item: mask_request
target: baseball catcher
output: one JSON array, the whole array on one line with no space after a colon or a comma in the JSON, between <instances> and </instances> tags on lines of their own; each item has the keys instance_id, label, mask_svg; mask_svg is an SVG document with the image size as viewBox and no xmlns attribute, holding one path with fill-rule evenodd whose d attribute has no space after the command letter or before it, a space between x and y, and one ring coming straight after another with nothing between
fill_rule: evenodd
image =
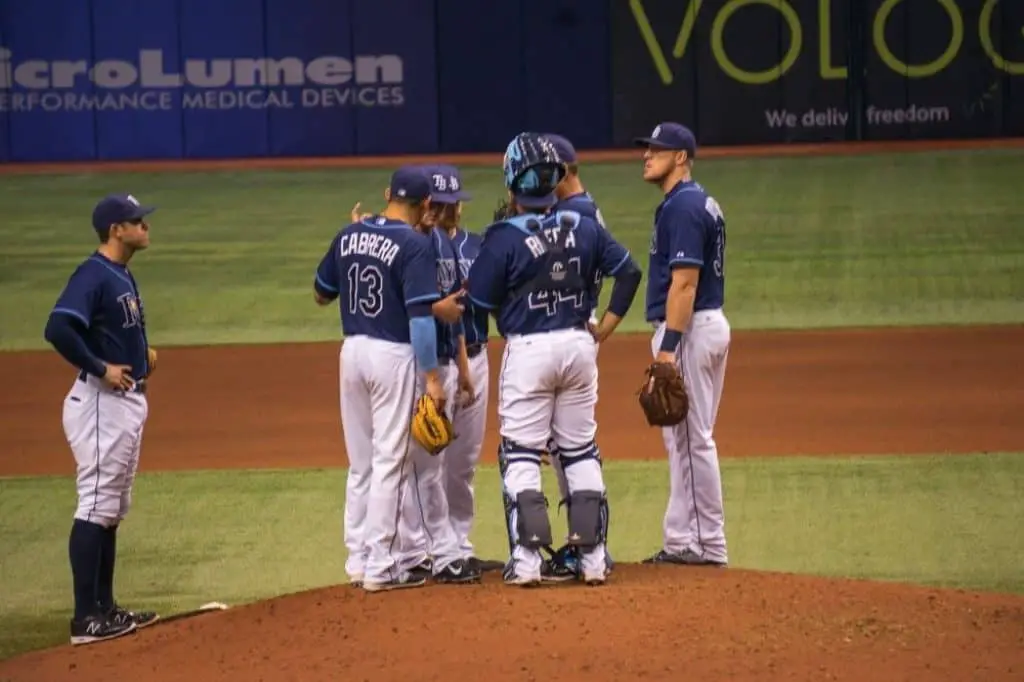
<instances>
[{"instance_id":1,"label":"baseball catcher","mask_svg":"<svg viewBox=\"0 0 1024 682\"><path fill-rule=\"evenodd\" d=\"M683 378L674 364L655 361L646 368L644 381L639 392L639 403L650 426L669 427L679 424L685 420L688 413L689 405Z\"/></svg>"}]
</instances>

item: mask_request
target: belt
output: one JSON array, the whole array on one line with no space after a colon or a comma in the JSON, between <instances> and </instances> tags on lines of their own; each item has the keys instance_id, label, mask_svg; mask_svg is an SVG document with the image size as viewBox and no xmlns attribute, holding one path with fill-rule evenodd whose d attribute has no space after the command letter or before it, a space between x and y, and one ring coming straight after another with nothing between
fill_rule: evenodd
<instances>
[{"instance_id":1,"label":"belt","mask_svg":"<svg viewBox=\"0 0 1024 682\"><path fill-rule=\"evenodd\" d=\"M134 384L133 388L128 390L118 389L120 392L144 394L147 392L147 378L145 377L134 380ZM90 375L85 370L81 370L78 376L78 381L86 382L87 378Z\"/></svg>"}]
</instances>

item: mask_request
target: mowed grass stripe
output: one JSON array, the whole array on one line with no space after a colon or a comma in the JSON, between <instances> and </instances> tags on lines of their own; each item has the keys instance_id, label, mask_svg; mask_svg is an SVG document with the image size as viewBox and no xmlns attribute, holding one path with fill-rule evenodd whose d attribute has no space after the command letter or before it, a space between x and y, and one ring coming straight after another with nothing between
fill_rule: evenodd
<instances>
[{"instance_id":1,"label":"mowed grass stripe","mask_svg":"<svg viewBox=\"0 0 1024 682\"><path fill-rule=\"evenodd\" d=\"M1024 321L1024 204L1019 199L1019 178L1024 176L1024 152L1013 150L867 156L698 160L695 176L719 199L728 220L727 311L734 328L797 328L876 325L1004 323ZM385 169L30 176L0 175L5 220L0 225L0 349L40 348L45 317L72 269L96 244L88 219L95 199L109 191L126 188L161 208L154 216L153 249L133 263L145 300L154 344L337 339L337 311L317 309L309 295L314 266L357 200L369 211L380 207L389 175ZM640 181L639 162L585 165L583 179L597 198L612 232L632 250L644 267L658 190ZM498 168L466 167L463 178L474 199L466 205L465 224L474 229L486 224L503 191ZM642 291L622 330L643 328Z\"/></svg>"}]
</instances>

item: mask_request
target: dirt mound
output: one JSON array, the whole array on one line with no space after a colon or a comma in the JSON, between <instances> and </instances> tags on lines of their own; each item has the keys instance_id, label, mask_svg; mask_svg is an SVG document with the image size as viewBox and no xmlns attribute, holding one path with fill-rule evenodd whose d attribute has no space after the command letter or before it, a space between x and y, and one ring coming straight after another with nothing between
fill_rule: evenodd
<instances>
[{"instance_id":1,"label":"dirt mound","mask_svg":"<svg viewBox=\"0 0 1024 682\"><path fill-rule=\"evenodd\" d=\"M483 586L440 586L374 595L346 586L315 590L151 628L119 640L74 649L69 646L32 653L0 664L0 681L73 679L77 682L140 679L152 682L211 680L325 680L492 680L626 680L630 679L795 680L1021 680L1024 673L1024 597L736 570L623 565L604 588L564 585L528 590L507 587L490 575Z\"/></svg>"}]
</instances>

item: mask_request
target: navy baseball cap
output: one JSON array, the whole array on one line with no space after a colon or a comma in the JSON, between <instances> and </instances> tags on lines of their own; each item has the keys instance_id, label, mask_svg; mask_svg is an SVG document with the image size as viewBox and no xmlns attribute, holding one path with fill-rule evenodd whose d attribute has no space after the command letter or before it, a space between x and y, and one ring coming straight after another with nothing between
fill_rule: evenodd
<instances>
[{"instance_id":1,"label":"navy baseball cap","mask_svg":"<svg viewBox=\"0 0 1024 682\"><path fill-rule=\"evenodd\" d=\"M433 203L454 204L460 201L467 201L471 199L471 195L462 189L462 183L459 170L453 165L436 165L428 168L432 187L430 198Z\"/></svg>"},{"instance_id":2,"label":"navy baseball cap","mask_svg":"<svg viewBox=\"0 0 1024 682\"><path fill-rule=\"evenodd\" d=\"M390 184L390 198L419 202L430 198L432 189L430 180L424 168L415 166L402 166L393 173Z\"/></svg>"},{"instance_id":3,"label":"navy baseball cap","mask_svg":"<svg viewBox=\"0 0 1024 682\"><path fill-rule=\"evenodd\" d=\"M568 139L563 136L556 134L544 134L552 144L556 152L561 160L566 163L573 163L577 162L577 155L573 145Z\"/></svg>"},{"instance_id":4,"label":"navy baseball cap","mask_svg":"<svg viewBox=\"0 0 1024 682\"><path fill-rule=\"evenodd\" d=\"M662 149L686 151L691 159L696 156L696 144L695 135L686 127L676 122L663 122L656 126L649 137L634 138L634 143L638 146L648 146Z\"/></svg>"},{"instance_id":5,"label":"navy baseball cap","mask_svg":"<svg viewBox=\"0 0 1024 682\"><path fill-rule=\"evenodd\" d=\"M93 211L92 220L93 227L97 231L110 227L111 225L140 219L155 211L157 207L142 205L132 194L113 194L105 197L98 202Z\"/></svg>"},{"instance_id":6,"label":"navy baseball cap","mask_svg":"<svg viewBox=\"0 0 1024 682\"><path fill-rule=\"evenodd\" d=\"M503 162L503 168L506 186L512 193L516 203L526 208L537 209L546 209L558 203L555 189L566 173L565 162L559 156L552 142L543 134L524 132L516 136L508 145Z\"/></svg>"}]
</instances>

